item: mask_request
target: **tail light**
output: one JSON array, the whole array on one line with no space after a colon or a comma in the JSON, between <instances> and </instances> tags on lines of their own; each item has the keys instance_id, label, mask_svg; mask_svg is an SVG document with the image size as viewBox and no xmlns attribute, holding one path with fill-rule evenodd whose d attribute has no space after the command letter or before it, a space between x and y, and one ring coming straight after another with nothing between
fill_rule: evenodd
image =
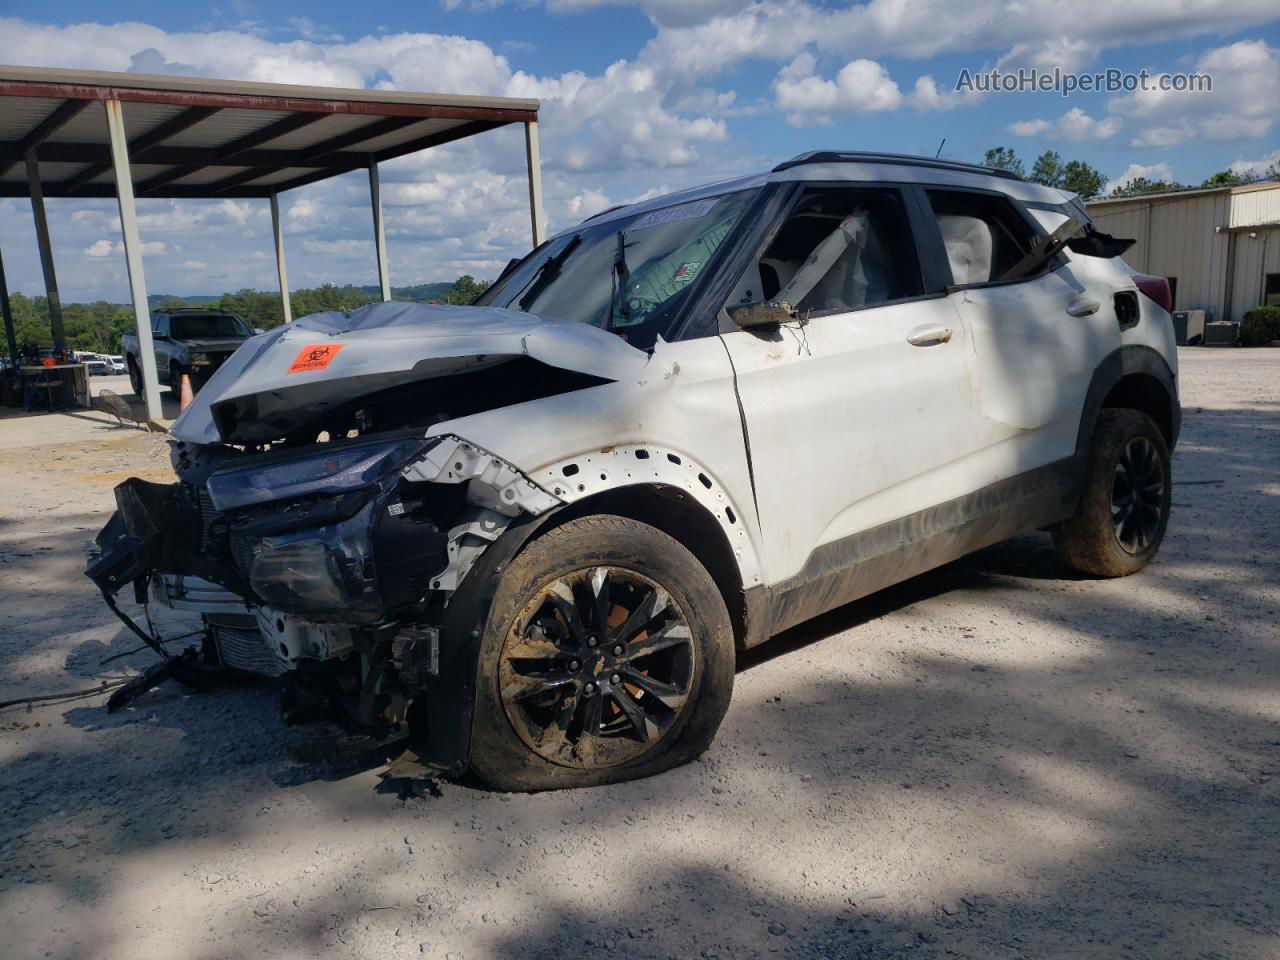
<instances>
[{"instance_id":1,"label":"tail light","mask_svg":"<svg viewBox=\"0 0 1280 960\"><path fill-rule=\"evenodd\" d=\"M1132 277L1137 289L1167 311L1172 312L1172 295L1168 280L1164 277L1137 274Z\"/></svg>"}]
</instances>

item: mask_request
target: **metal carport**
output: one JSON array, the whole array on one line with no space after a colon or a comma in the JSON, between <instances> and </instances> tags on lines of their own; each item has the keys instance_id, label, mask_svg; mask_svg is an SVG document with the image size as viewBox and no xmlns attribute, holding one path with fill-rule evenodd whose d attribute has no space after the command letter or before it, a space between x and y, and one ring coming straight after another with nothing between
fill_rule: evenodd
<instances>
[{"instance_id":1,"label":"metal carport","mask_svg":"<svg viewBox=\"0 0 1280 960\"><path fill-rule=\"evenodd\" d=\"M162 417L134 198L260 198L270 201L281 296L286 323L291 316L277 194L357 169L368 169L381 299L391 299L377 164L512 123L524 123L533 245L541 242L543 223L536 100L337 88L94 71L0 66L0 197L30 196L55 341L63 341L62 316L43 198L117 197L128 275L137 324L148 418L157 423ZM10 351L14 351L12 321L0 260L0 296Z\"/></svg>"}]
</instances>

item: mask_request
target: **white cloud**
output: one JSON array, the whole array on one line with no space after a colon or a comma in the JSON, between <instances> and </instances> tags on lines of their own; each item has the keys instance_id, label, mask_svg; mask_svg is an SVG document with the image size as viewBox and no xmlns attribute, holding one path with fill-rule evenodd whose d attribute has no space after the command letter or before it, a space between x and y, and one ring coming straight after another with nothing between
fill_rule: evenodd
<instances>
[{"instance_id":1,"label":"white cloud","mask_svg":"<svg viewBox=\"0 0 1280 960\"><path fill-rule=\"evenodd\" d=\"M1128 186L1134 179L1143 178L1154 181L1162 181L1174 182L1174 177L1172 169L1167 163L1161 162L1147 165L1131 163L1120 176L1108 182L1104 192L1109 193L1118 188Z\"/></svg>"},{"instance_id":2,"label":"white cloud","mask_svg":"<svg viewBox=\"0 0 1280 960\"><path fill-rule=\"evenodd\" d=\"M1231 164L1230 169L1238 174L1245 175L1261 176L1274 166L1280 166L1280 148L1258 159L1250 160L1241 160Z\"/></svg>"},{"instance_id":3,"label":"white cloud","mask_svg":"<svg viewBox=\"0 0 1280 960\"><path fill-rule=\"evenodd\" d=\"M897 109L903 102L902 93L883 66L873 60L859 59L845 64L832 80L815 75L816 58L808 52L801 54L779 72L773 85L776 102L780 108L800 115L811 114L822 116L838 113L871 112Z\"/></svg>"},{"instance_id":4,"label":"white cloud","mask_svg":"<svg viewBox=\"0 0 1280 960\"><path fill-rule=\"evenodd\" d=\"M1212 80L1212 89L1179 91L1152 89L1114 98L1107 104L1110 112L1129 118L1140 128L1130 142L1132 146L1170 147L1196 138L1218 140L1263 137L1280 118L1280 100L1274 91L1280 90L1280 50L1259 39L1241 41L1206 51L1195 64L1194 72L1208 75Z\"/></svg>"},{"instance_id":5,"label":"white cloud","mask_svg":"<svg viewBox=\"0 0 1280 960\"><path fill-rule=\"evenodd\" d=\"M1008 127L1009 132L1018 136L1037 136L1052 128L1053 124L1049 121L1042 118L1038 118L1033 120L1013 122Z\"/></svg>"},{"instance_id":6,"label":"white cloud","mask_svg":"<svg viewBox=\"0 0 1280 960\"><path fill-rule=\"evenodd\" d=\"M123 245L121 241L114 241L102 238L89 245L83 252L86 256L97 259L104 258L115 255L123 256ZM144 255L162 255L167 252L168 246L164 241L144 241L140 243L141 251Z\"/></svg>"},{"instance_id":7,"label":"white cloud","mask_svg":"<svg viewBox=\"0 0 1280 960\"><path fill-rule=\"evenodd\" d=\"M919 76L911 93L904 94L884 66L873 60L859 59L848 62L830 80L815 73L818 58L805 50L779 71L772 85L776 106L787 113L787 121L797 126L830 124L832 115L895 110L907 105L919 110L948 110L977 103L983 95L970 92L941 91L931 74Z\"/></svg>"},{"instance_id":8,"label":"white cloud","mask_svg":"<svg viewBox=\"0 0 1280 960\"><path fill-rule=\"evenodd\" d=\"M1042 118L1011 123L1008 127L1009 132L1018 136L1039 136L1046 135L1073 142L1109 139L1122 127L1122 120L1114 116L1099 119L1091 116L1079 108L1071 108L1053 122Z\"/></svg>"}]
</instances>

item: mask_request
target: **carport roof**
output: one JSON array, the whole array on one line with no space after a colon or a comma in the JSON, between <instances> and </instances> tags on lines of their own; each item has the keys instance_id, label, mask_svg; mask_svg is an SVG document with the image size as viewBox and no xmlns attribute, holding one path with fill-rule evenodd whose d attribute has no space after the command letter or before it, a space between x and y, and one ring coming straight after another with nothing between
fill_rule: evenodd
<instances>
[{"instance_id":1,"label":"carport roof","mask_svg":"<svg viewBox=\"0 0 1280 960\"><path fill-rule=\"evenodd\" d=\"M537 122L538 100L401 92L0 65L0 196L28 196L30 189L23 163L26 152L34 150L45 197L115 197L107 119L103 109L90 109L96 101L121 100L136 196L144 198L232 198L261 197L344 173L511 123Z\"/></svg>"}]
</instances>

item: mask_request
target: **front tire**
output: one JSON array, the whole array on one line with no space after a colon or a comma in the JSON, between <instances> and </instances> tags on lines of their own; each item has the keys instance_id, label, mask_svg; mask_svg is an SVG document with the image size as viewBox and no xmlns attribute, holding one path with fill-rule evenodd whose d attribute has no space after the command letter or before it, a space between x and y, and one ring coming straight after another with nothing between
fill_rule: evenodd
<instances>
[{"instance_id":1,"label":"front tire","mask_svg":"<svg viewBox=\"0 0 1280 960\"><path fill-rule=\"evenodd\" d=\"M708 572L680 543L654 528L623 517L596 515L570 521L533 541L510 563L497 590L481 644L480 671L471 747L471 769L495 789L525 791L591 786L649 776L692 760L708 748L729 705L734 675L734 636L723 598Z\"/></svg>"},{"instance_id":2,"label":"front tire","mask_svg":"<svg viewBox=\"0 0 1280 960\"><path fill-rule=\"evenodd\" d=\"M143 396L144 389L141 374L137 364L131 357L127 362L127 370L131 388L134 394L139 397Z\"/></svg>"},{"instance_id":3,"label":"front tire","mask_svg":"<svg viewBox=\"0 0 1280 960\"><path fill-rule=\"evenodd\" d=\"M1075 570L1098 577L1119 577L1136 573L1150 563L1158 551L1166 529L1170 511L1172 482L1169 448L1164 436L1151 417L1135 409L1102 409L1094 434L1083 493L1076 513L1053 530L1055 543L1064 562Z\"/></svg>"}]
</instances>

